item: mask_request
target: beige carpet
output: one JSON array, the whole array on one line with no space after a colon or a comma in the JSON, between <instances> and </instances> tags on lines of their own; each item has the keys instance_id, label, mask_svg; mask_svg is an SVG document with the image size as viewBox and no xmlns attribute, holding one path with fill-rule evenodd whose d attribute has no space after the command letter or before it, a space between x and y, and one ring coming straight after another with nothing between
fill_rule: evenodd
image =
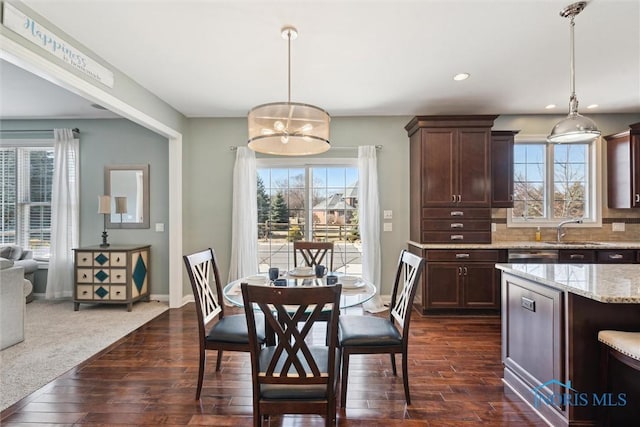
<instances>
[{"instance_id":1,"label":"beige carpet","mask_svg":"<svg viewBox=\"0 0 640 427\"><path fill-rule=\"evenodd\" d=\"M46 384L160 314L168 309L168 304L156 301L135 303L131 312L127 312L126 305L90 304L81 304L78 312L73 311L73 302L69 300L48 301L44 300L36 300L26 305L25 332L25 341L0 351L0 410L4 409Z\"/></svg>"}]
</instances>

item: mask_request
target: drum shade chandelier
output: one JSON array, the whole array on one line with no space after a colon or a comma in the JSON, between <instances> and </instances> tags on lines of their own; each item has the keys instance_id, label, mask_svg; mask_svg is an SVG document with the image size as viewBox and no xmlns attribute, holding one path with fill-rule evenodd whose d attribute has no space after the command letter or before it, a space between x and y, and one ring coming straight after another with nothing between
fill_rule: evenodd
<instances>
[{"instance_id":1,"label":"drum shade chandelier","mask_svg":"<svg viewBox=\"0 0 640 427\"><path fill-rule=\"evenodd\" d=\"M547 142L554 143L588 142L598 137L601 133L594 122L588 118L583 116L578 113L578 102L575 90L575 72L574 19L587 5L587 1L582 1L571 4L560 11L560 16L570 19L570 79L571 91L568 116L556 124L547 138Z\"/></svg>"},{"instance_id":2,"label":"drum shade chandelier","mask_svg":"<svg viewBox=\"0 0 640 427\"><path fill-rule=\"evenodd\" d=\"M330 149L329 134L330 115L319 107L303 103L291 102L291 41L297 38L297 30L293 27L284 27L281 31L282 37L288 41L288 101L270 103L257 106L250 110L248 114L248 147L256 152L268 154L290 156L312 155L325 152Z\"/></svg>"}]
</instances>

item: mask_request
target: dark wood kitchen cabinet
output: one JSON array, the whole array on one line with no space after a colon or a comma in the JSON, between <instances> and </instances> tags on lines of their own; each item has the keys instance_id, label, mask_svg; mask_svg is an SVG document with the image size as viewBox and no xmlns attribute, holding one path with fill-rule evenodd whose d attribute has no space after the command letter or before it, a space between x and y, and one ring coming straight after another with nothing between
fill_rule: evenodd
<instances>
[{"instance_id":1,"label":"dark wood kitchen cabinet","mask_svg":"<svg viewBox=\"0 0 640 427\"><path fill-rule=\"evenodd\" d=\"M491 206L497 208L513 208L513 190L514 176L513 161L514 145L515 135L520 131L491 131Z\"/></svg>"},{"instance_id":2,"label":"dark wood kitchen cabinet","mask_svg":"<svg viewBox=\"0 0 640 427\"><path fill-rule=\"evenodd\" d=\"M443 233L440 238L426 240L423 231L439 231L432 228L423 228L433 226L424 220L434 219L439 220L443 217L423 217L426 208L491 208L491 160L490 156L491 128L496 116L482 116L416 116L405 126L410 140L410 239L419 242L442 242L473 243L474 240L451 238L451 234ZM485 221L486 229L476 230L490 233L490 210L486 209L487 215L481 219ZM476 242L486 242L486 234L479 233L482 239ZM456 231L464 231L465 223L462 227Z\"/></svg>"},{"instance_id":3,"label":"dark wood kitchen cabinet","mask_svg":"<svg viewBox=\"0 0 640 427\"><path fill-rule=\"evenodd\" d=\"M608 208L640 208L640 122L631 125L629 130L617 134L606 136L607 146L607 182L608 204Z\"/></svg>"},{"instance_id":4,"label":"dark wood kitchen cabinet","mask_svg":"<svg viewBox=\"0 0 640 427\"><path fill-rule=\"evenodd\" d=\"M432 250L423 250L421 254L427 261L426 268L416 301L416 306L422 314L441 312L448 310L461 311L496 310L500 309L500 278L499 273L495 268L495 263L505 261L506 255L503 250Z\"/></svg>"}]
</instances>

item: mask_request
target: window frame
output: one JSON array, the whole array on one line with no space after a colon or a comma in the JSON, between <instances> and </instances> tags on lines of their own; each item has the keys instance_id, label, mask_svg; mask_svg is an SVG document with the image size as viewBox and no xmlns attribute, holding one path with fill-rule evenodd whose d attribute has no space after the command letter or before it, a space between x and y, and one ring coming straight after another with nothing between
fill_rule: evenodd
<instances>
[{"instance_id":1,"label":"window frame","mask_svg":"<svg viewBox=\"0 0 640 427\"><path fill-rule=\"evenodd\" d=\"M587 164L588 170L588 196L586 202L590 204L590 208L593 213L592 218L584 219L582 224L567 224L571 227L586 228L602 227L602 164L603 160L602 149L602 139L600 136L590 143L589 156L589 160ZM545 160L546 164L545 177L545 195L550 201L547 208L552 210L553 200L553 196L555 181L551 179L554 175L553 155L548 148L549 144L546 139L546 135L516 135L514 145L519 144L543 144L547 146L545 149ZM513 208L507 208L507 228L516 228L555 227L562 221L570 218L534 218L522 219L513 217Z\"/></svg>"},{"instance_id":2,"label":"window frame","mask_svg":"<svg viewBox=\"0 0 640 427\"><path fill-rule=\"evenodd\" d=\"M16 150L16 175L15 179L16 185L15 206L16 218L14 242L5 244L14 244L26 249L33 250L34 256L45 257L49 254L50 249L42 247L32 247L30 244L30 228L29 224L24 224L25 221L29 221L25 212L26 208L32 206L49 206L51 212L52 206L52 201L46 202L32 202L31 200L25 201L25 197L30 199L29 182L29 176L23 170L25 166L22 160L24 156L19 150L36 151L51 150L55 154L54 145L56 140L52 139L2 139L2 149L12 150ZM49 244L48 248L52 245L49 238ZM51 224L51 218L49 218L49 224ZM53 165L55 168L55 158Z\"/></svg>"}]
</instances>

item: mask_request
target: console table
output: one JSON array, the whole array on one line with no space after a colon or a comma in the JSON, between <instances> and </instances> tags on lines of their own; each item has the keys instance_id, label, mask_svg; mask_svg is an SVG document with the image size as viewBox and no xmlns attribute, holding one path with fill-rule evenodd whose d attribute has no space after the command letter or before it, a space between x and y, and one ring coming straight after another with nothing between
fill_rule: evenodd
<instances>
[{"instance_id":1,"label":"console table","mask_svg":"<svg viewBox=\"0 0 640 427\"><path fill-rule=\"evenodd\" d=\"M127 309L131 312L133 302L143 299L149 301L150 277L150 245L110 245L109 247L91 246L74 249L74 311L78 311L80 303L96 303L127 304Z\"/></svg>"}]
</instances>

